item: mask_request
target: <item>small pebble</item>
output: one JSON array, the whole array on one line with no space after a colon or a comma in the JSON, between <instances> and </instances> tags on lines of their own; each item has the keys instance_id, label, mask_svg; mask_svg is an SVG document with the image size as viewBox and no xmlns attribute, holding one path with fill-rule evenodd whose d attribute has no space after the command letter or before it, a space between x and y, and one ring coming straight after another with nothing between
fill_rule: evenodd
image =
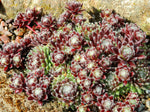
<instances>
[{"instance_id":1,"label":"small pebble","mask_svg":"<svg viewBox=\"0 0 150 112\"><path fill-rule=\"evenodd\" d=\"M12 24L7 25L9 26L10 29L12 26Z\"/></svg>"},{"instance_id":2,"label":"small pebble","mask_svg":"<svg viewBox=\"0 0 150 112\"><path fill-rule=\"evenodd\" d=\"M5 26L5 28L3 29L7 30L9 29Z\"/></svg>"},{"instance_id":3,"label":"small pebble","mask_svg":"<svg viewBox=\"0 0 150 112\"><path fill-rule=\"evenodd\" d=\"M21 38L20 36L17 36L15 40L15 41L19 43Z\"/></svg>"},{"instance_id":4,"label":"small pebble","mask_svg":"<svg viewBox=\"0 0 150 112\"><path fill-rule=\"evenodd\" d=\"M3 21L1 21L1 26L5 27L3 26L5 26L5 22Z\"/></svg>"},{"instance_id":5,"label":"small pebble","mask_svg":"<svg viewBox=\"0 0 150 112\"><path fill-rule=\"evenodd\" d=\"M25 31L25 29L21 28L14 31L14 32L17 36L21 36L24 35Z\"/></svg>"}]
</instances>

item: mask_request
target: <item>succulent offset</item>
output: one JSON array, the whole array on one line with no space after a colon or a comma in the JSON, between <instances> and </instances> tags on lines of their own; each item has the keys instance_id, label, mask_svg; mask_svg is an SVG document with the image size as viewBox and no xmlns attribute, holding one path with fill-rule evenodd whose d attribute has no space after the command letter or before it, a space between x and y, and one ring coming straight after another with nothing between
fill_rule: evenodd
<instances>
[{"instance_id":1,"label":"succulent offset","mask_svg":"<svg viewBox=\"0 0 150 112\"><path fill-rule=\"evenodd\" d=\"M141 95L145 95L145 90L150 90L149 81L150 83L149 64L149 46L145 47L148 41L144 32L134 23L130 23L112 10L102 10L99 15L101 19L97 22L93 23L89 23L83 16L82 12L84 11L81 3L74 1L67 3L66 9L57 20L52 14L42 16L41 12L34 9L27 9L25 13L19 13L14 20L14 26L26 28L28 32L30 30L31 35L20 40L20 42L11 42L3 45L0 51L0 67L3 67L5 71L9 71L11 69L21 69L23 72L19 74L15 73L12 77L10 86L16 93L25 92L29 100L37 101L41 105L51 100L57 99L62 106L67 109L71 108L72 111L81 112L97 111L102 112L133 112L139 106Z\"/></svg>"}]
</instances>

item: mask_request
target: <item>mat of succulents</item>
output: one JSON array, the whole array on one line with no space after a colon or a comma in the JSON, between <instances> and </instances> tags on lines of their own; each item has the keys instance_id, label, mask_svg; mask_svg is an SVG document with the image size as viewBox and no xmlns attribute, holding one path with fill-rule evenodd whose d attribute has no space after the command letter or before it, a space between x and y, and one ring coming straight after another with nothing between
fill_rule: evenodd
<instances>
[{"instance_id":1,"label":"mat of succulents","mask_svg":"<svg viewBox=\"0 0 150 112\"><path fill-rule=\"evenodd\" d=\"M28 100L32 100L36 102L41 106L54 100L57 100L63 108L70 110L73 112L138 112L143 97L148 98L149 97L147 91L150 91L150 77L149 72L150 54L149 50L150 46L148 36L135 24L125 19L113 11L108 9L99 11L99 20L94 22L89 22L88 19L83 16L85 9L81 9L83 4L73 1L75 2L68 2L63 13L57 19L51 14L43 14L42 10L30 9L26 9L26 11L18 13L15 19L11 21L14 29L20 37L14 38L14 40L8 40L14 35L11 28L8 33L1 24L1 33L0 39L1 41L0 58L0 66L3 67L6 73L12 69L21 71L12 74L10 88L13 89L15 94L18 94L24 92L28 98Z\"/></svg>"}]
</instances>

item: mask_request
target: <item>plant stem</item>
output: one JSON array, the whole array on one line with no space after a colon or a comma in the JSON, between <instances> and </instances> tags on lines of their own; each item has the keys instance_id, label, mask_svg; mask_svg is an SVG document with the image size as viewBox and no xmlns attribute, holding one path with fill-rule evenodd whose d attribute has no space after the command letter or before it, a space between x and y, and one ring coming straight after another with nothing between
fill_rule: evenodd
<instances>
[{"instance_id":1,"label":"plant stem","mask_svg":"<svg viewBox=\"0 0 150 112\"><path fill-rule=\"evenodd\" d=\"M39 24L36 20L35 22L37 25L37 27L41 28L41 24L40 26Z\"/></svg>"},{"instance_id":2,"label":"plant stem","mask_svg":"<svg viewBox=\"0 0 150 112\"><path fill-rule=\"evenodd\" d=\"M33 30L30 26L26 25L26 27L36 34L39 35L34 31L36 30Z\"/></svg>"}]
</instances>

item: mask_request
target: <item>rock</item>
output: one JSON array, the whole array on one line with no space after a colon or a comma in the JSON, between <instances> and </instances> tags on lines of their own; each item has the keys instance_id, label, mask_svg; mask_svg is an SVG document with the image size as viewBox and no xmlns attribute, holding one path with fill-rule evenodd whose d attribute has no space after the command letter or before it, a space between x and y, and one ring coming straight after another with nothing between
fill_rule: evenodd
<instances>
[{"instance_id":1,"label":"rock","mask_svg":"<svg viewBox=\"0 0 150 112\"><path fill-rule=\"evenodd\" d=\"M124 17L129 20L130 20L135 23L139 26L140 26L141 29L146 32L147 35L150 35L150 0L81 0L79 1L83 1L83 3L85 8L91 10L89 9L93 9L90 7L94 7L98 9L112 9L116 11L118 13L123 17Z\"/></svg>"},{"instance_id":2,"label":"rock","mask_svg":"<svg viewBox=\"0 0 150 112\"><path fill-rule=\"evenodd\" d=\"M21 36L25 33L25 29L21 28L14 30L14 32L17 36Z\"/></svg>"},{"instance_id":3,"label":"rock","mask_svg":"<svg viewBox=\"0 0 150 112\"><path fill-rule=\"evenodd\" d=\"M149 36L150 34L150 0L77 0L83 3L83 7L87 10L91 10L93 6L94 7L98 9L113 9L122 16L134 22L139 26L141 27L141 29L145 31ZM22 12L28 7L32 8L35 7L39 9L42 8L45 13L50 13L50 12L57 17L63 12L65 4L68 0L1 0L2 3L1 6L2 7L0 11L0 18L4 18L6 19L10 18L14 18L15 16L18 12ZM86 13L84 14L88 17L90 16Z\"/></svg>"}]
</instances>

